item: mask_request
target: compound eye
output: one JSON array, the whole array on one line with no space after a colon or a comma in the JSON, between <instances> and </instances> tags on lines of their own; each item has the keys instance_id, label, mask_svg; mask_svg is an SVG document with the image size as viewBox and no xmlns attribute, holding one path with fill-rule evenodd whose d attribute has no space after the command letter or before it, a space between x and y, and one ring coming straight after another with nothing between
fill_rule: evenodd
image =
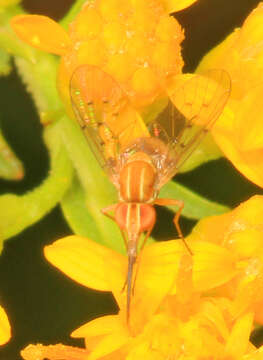
<instances>
[{"instance_id":1,"label":"compound eye","mask_svg":"<svg viewBox=\"0 0 263 360\"><path fill-rule=\"evenodd\" d=\"M150 229L154 226L156 219L156 212L153 206L152 206L148 204L141 204L140 207L140 216L141 224L140 222L141 227L141 231L145 231Z\"/></svg>"}]
</instances>

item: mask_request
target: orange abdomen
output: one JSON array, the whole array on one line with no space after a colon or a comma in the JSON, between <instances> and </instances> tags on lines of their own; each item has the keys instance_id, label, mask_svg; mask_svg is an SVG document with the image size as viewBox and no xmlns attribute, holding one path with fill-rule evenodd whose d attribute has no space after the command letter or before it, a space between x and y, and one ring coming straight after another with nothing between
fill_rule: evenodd
<instances>
[{"instance_id":1,"label":"orange abdomen","mask_svg":"<svg viewBox=\"0 0 263 360\"><path fill-rule=\"evenodd\" d=\"M141 160L135 160L129 162L125 164L120 174L120 195L123 201L128 202L146 202L151 200L154 196L154 186L156 177L154 169L152 165L145 161Z\"/></svg>"}]
</instances>

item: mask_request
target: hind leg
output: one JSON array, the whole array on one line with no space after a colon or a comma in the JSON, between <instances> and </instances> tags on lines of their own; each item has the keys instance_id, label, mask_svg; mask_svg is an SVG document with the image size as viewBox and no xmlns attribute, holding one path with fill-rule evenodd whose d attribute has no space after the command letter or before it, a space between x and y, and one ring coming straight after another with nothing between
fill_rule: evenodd
<instances>
[{"instance_id":1,"label":"hind leg","mask_svg":"<svg viewBox=\"0 0 263 360\"><path fill-rule=\"evenodd\" d=\"M162 206L177 206L178 208L178 210L175 215L173 221L177 231L180 238L183 242L187 250L190 254L191 255L193 255L193 253L186 241L184 237L179 223L179 219L182 211L184 207L184 202L180 200L170 199L156 199L154 204Z\"/></svg>"}]
</instances>

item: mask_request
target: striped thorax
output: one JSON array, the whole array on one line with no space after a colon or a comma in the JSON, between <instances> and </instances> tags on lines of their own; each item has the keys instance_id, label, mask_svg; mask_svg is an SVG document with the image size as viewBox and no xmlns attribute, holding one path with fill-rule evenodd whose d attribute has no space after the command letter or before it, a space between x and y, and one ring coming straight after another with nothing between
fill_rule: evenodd
<instances>
[{"instance_id":1,"label":"striped thorax","mask_svg":"<svg viewBox=\"0 0 263 360\"><path fill-rule=\"evenodd\" d=\"M120 173L120 181L119 179L120 187L119 193L120 195L120 199L125 202L143 203L147 203L151 202L155 199L156 195L155 187L156 175L156 170L151 161L150 157L146 154L142 152L137 152L131 156L127 162L123 167Z\"/></svg>"}]
</instances>

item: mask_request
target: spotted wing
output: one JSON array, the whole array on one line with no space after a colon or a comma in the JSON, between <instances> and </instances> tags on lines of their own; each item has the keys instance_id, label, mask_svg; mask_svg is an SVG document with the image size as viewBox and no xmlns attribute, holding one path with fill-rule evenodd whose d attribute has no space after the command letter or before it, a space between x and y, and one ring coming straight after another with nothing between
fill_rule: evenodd
<instances>
[{"instance_id":1,"label":"spotted wing","mask_svg":"<svg viewBox=\"0 0 263 360\"><path fill-rule=\"evenodd\" d=\"M205 135L211 128L221 114L226 104L230 94L231 88L231 81L229 75L223 70L211 70L201 75L194 75L176 88L170 96L170 100L168 106L149 127L152 136L159 139L167 145L165 160L158 185L161 186L177 173L180 168L200 143Z\"/></svg>"},{"instance_id":2,"label":"spotted wing","mask_svg":"<svg viewBox=\"0 0 263 360\"><path fill-rule=\"evenodd\" d=\"M109 125L116 122L120 111L125 105L127 101L123 92L119 86L112 77L97 67L89 65L84 65L77 68L71 79L70 88L71 99L74 112L82 130L88 142L90 147L102 168L106 171L113 182L115 183L116 173L116 169L119 151L119 138L114 133L113 127Z\"/></svg>"}]
</instances>

